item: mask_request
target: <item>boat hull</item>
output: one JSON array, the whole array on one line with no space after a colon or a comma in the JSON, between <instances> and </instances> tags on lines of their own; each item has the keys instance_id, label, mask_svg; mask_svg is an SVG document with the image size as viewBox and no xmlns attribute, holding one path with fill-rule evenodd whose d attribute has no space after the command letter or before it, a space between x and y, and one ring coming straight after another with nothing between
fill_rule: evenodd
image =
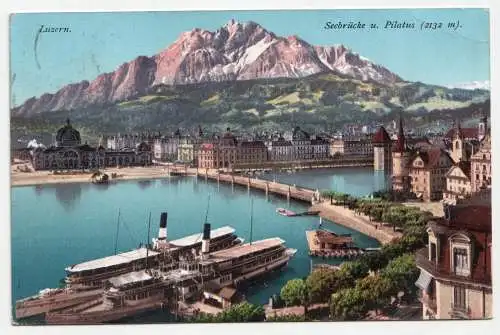
<instances>
[{"instance_id":1,"label":"boat hull","mask_svg":"<svg viewBox=\"0 0 500 335\"><path fill-rule=\"evenodd\" d=\"M115 308L85 313L85 312L76 313L68 312L55 312L46 314L46 320L47 324L72 325L82 325L99 324L117 321L143 313L160 309L164 304L160 300L139 305Z\"/></svg>"},{"instance_id":2,"label":"boat hull","mask_svg":"<svg viewBox=\"0 0 500 335\"><path fill-rule=\"evenodd\" d=\"M71 293L66 293L64 292L50 296L37 298L29 300L20 301L16 303L15 312L15 319L22 319L34 316L43 314L72 306L92 300L102 294L102 290L94 290L90 291L86 291Z\"/></svg>"}]
</instances>

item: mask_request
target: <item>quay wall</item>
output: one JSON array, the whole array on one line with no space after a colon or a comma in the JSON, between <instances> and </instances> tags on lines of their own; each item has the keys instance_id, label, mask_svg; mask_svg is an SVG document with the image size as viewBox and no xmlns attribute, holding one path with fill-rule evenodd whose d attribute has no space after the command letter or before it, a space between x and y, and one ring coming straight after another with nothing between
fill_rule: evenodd
<instances>
[{"instance_id":1,"label":"quay wall","mask_svg":"<svg viewBox=\"0 0 500 335\"><path fill-rule=\"evenodd\" d=\"M325 168L363 167L373 167L373 156L360 156L358 157L348 157L336 158L321 160L310 160L288 161L267 161L255 163L238 163L233 166L233 170L246 170L278 169L287 168L302 169Z\"/></svg>"},{"instance_id":2,"label":"quay wall","mask_svg":"<svg viewBox=\"0 0 500 335\"><path fill-rule=\"evenodd\" d=\"M312 205L311 210L320 211L320 217L327 219L336 223L358 231L377 240L383 245L391 243L393 240L402 236L400 232L393 232L391 227L386 227L379 223L375 224L369 222L365 217L356 215L352 210L338 206L330 205L328 201Z\"/></svg>"}]
</instances>

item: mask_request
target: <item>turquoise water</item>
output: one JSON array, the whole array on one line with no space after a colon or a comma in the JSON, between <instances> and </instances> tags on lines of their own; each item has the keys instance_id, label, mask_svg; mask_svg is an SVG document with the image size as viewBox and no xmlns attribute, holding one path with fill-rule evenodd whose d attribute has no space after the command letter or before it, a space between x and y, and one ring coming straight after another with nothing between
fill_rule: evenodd
<instances>
[{"instance_id":1,"label":"turquoise water","mask_svg":"<svg viewBox=\"0 0 500 335\"><path fill-rule=\"evenodd\" d=\"M274 180L288 184L296 184L296 186L322 190L329 189L339 192L346 193L356 196L365 196L375 191L387 189L388 185L388 179L384 171L375 171L370 168L338 168L334 169L297 170L293 173L282 172L278 173L267 173L257 177L269 180Z\"/></svg>"},{"instance_id":2,"label":"turquoise water","mask_svg":"<svg viewBox=\"0 0 500 335\"><path fill-rule=\"evenodd\" d=\"M308 204L293 201L288 204L285 198L271 196L267 199L263 192L257 191L248 192L247 188L222 184L189 177L150 181L125 181L109 185L77 184L12 188L12 219L11 228L12 250L12 301L34 294L44 288L57 286L60 279L64 277L64 268L69 265L95 258L107 256L114 252L117 216L121 212L118 251L126 251L134 248L147 239L147 222L150 211L152 213L151 236L157 235L160 212L168 211L168 238L174 239L201 231L210 194L210 206L208 220L214 228L229 225L234 227L238 235L249 241L250 225L250 198L254 199L253 240L278 236L285 240L287 246L298 249L297 254L287 267L280 272L264 278L251 286L244 292L250 302L265 303L272 294L277 293L288 279L305 277L310 271L311 259L308 255L305 231L317 227L318 217L300 217L288 218L275 214L276 207L286 207L296 211L307 210ZM377 247L377 241L360 233L324 220L324 227L338 233L351 233L357 245L363 247ZM371 187L366 183L362 192L371 193Z\"/></svg>"}]
</instances>

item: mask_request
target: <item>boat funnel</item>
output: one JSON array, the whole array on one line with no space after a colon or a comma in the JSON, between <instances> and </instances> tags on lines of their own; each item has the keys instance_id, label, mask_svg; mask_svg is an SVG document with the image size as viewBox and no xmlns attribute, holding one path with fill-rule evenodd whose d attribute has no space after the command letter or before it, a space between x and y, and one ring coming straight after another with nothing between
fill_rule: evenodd
<instances>
[{"instance_id":1,"label":"boat funnel","mask_svg":"<svg viewBox=\"0 0 500 335\"><path fill-rule=\"evenodd\" d=\"M163 212L161 213L160 222L160 226L159 231L158 240L166 240L167 236L167 222L168 214L167 212Z\"/></svg>"},{"instance_id":2,"label":"boat funnel","mask_svg":"<svg viewBox=\"0 0 500 335\"><path fill-rule=\"evenodd\" d=\"M206 254L209 253L210 236L211 228L210 224L205 222L203 231L202 248L202 254Z\"/></svg>"}]
</instances>

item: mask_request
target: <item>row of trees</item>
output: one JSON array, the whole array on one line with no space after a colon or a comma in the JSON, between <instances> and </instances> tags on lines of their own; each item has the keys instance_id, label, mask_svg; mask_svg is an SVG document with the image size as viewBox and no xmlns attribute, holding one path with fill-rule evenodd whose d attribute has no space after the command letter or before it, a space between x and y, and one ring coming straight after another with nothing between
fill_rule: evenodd
<instances>
[{"instance_id":1,"label":"row of trees","mask_svg":"<svg viewBox=\"0 0 500 335\"><path fill-rule=\"evenodd\" d=\"M208 314L202 313L188 319L185 321L196 323L219 323L250 322L268 321L271 322L289 322L306 321L306 320L304 315L282 315L266 317L264 308L260 305L249 304L247 301L239 304L234 305L218 314Z\"/></svg>"},{"instance_id":2,"label":"row of trees","mask_svg":"<svg viewBox=\"0 0 500 335\"><path fill-rule=\"evenodd\" d=\"M200 323L213 323L236 322L250 322L265 321L265 312L264 308L260 305L256 305L246 302L242 302L242 303L234 305L229 308L224 310L220 313L215 315L202 313L188 319L189 322Z\"/></svg>"},{"instance_id":3,"label":"row of trees","mask_svg":"<svg viewBox=\"0 0 500 335\"><path fill-rule=\"evenodd\" d=\"M339 270L321 269L314 271L305 279L294 279L287 282L281 291L281 297L287 305L302 305L306 306L316 303L329 303L330 309L330 316L335 319L348 320L363 318L369 310L377 311L385 306L389 306L392 299L400 297L407 301L415 300L417 290L414 284L418 276L418 270L415 264L413 252L427 244L426 224L433 214L427 212L422 212L417 208L409 207L379 199L361 199L333 191L323 191L322 196L330 198L331 204L335 200L335 205L348 206L359 214L365 214L372 220L386 223L403 232L402 237L392 243L382 246L379 251L362 255L357 260L343 263Z\"/></svg>"}]
</instances>

